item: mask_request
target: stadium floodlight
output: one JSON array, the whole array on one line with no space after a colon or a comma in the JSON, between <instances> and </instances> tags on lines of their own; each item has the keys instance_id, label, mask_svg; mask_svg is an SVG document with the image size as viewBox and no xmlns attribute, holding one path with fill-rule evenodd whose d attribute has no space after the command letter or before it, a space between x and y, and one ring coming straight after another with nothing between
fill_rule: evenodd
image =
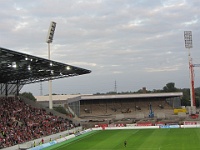
<instances>
[{"instance_id":1,"label":"stadium floodlight","mask_svg":"<svg viewBox=\"0 0 200 150\"><path fill-rule=\"evenodd\" d=\"M48 58L50 61L50 43L54 42L53 41L53 38L56 26L56 22L52 21L50 24L49 30L47 36L46 42L48 43ZM52 82L51 77L48 83L50 84L48 84L49 86L49 109L52 109L53 107L52 92Z\"/></svg>"},{"instance_id":2,"label":"stadium floodlight","mask_svg":"<svg viewBox=\"0 0 200 150\"><path fill-rule=\"evenodd\" d=\"M48 43L52 43L55 30L56 26L56 22L53 22L53 20L50 24L49 30L47 36L46 42Z\"/></svg>"},{"instance_id":3,"label":"stadium floodlight","mask_svg":"<svg viewBox=\"0 0 200 150\"><path fill-rule=\"evenodd\" d=\"M185 48L192 48L192 31L184 31L184 36L185 44Z\"/></svg>"}]
</instances>

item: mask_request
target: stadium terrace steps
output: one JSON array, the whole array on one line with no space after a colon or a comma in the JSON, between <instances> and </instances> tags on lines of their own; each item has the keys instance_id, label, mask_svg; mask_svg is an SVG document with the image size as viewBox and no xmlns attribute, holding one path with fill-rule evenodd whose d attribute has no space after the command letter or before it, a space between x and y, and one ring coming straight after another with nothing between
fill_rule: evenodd
<instances>
[{"instance_id":1,"label":"stadium terrace steps","mask_svg":"<svg viewBox=\"0 0 200 150\"><path fill-rule=\"evenodd\" d=\"M80 105L80 117L89 116L95 116L104 115L108 114L115 115L123 113L131 113L132 115L140 113L144 113L145 116L148 116L149 112L149 104L151 103L153 111L156 113L161 113L161 112L169 114L171 113L173 109L172 108L165 100L151 100L151 102L147 101L142 101L144 102L138 101L137 100L133 102L128 101L118 102L109 102L91 103L90 105L90 103L82 105ZM162 108L160 107L161 105L162 107Z\"/></svg>"}]
</instances>

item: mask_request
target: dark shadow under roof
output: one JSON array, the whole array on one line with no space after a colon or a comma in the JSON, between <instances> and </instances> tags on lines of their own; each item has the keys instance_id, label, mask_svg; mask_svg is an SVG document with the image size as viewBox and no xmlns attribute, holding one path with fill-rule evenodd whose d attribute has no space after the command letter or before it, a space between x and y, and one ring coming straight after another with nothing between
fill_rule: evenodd
<instances>
[{"instance_id":1,"label":"dark shadow under roof","mask_svg":"<svg viewBox=\"0 0 200 150\"><path fill-rule=\"evenodd\" d=\"M59 78L63 78L81 75L90 73L92 71L85 69L81 68L58 62L26 54L10 50L3 48L0 47L0 83L17 84L19 84L23 85L38 82L57 79Z\"/></svg>"}]
</instances>

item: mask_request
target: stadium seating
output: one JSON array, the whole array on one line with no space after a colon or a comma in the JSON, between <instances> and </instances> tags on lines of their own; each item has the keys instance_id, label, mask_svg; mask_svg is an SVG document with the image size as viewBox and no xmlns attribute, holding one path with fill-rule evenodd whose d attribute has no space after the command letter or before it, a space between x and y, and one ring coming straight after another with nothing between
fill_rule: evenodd
<instances>
[{"instance_id":1,"label":"stadium seating","mask_svg":"<svg viewBox=\"0 0 200 150\"><path fill-rule=\"evenodd\" d=\"M27 104L23 101L18 98L14 97L0 97L0 149L2 148L9 147L14 145L19 144L32 140L64 131L73 127L73 124L67 119L62 118L57 116L55 116L51 113L47 113L44 109L40 108L35 108L30 105Z\"/></svg>"},{"instance_id":2,"label":"stadium seating","mask_svg":"<svg viewBox=\"0 0 200 150\"><path fill-rule=\"evenodd\" d=\"M87 101L80 105L80 117L88 116L109 115L114 115L128 113L132 114L132 117L135 113L135 115L143 113L146 115L144 116L148 116L149 112L149 104L151 103L152 108L153 110L156 114L159 113L167 112L168 114L168 111L172 112L173 108L165 101L167 100L160 98L162 99L140 99L126 100L128 99L116 100L104 101L102 100L101 102L97 100L98 101ZM85 111L88 110L90 111Z\"/></svg>"}]
</instances>

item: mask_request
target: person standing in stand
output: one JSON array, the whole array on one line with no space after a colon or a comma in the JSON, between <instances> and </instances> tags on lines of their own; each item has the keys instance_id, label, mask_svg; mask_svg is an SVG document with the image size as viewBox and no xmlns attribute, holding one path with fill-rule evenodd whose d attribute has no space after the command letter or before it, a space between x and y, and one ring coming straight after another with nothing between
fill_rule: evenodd
<instances>
[{"instance_id":1,"label":"person standing in stand","mask_svg":"<svg viewBox=\"0 0 200 150\"><path fill-rule=\"evenodd\" d=\"M42 138L41 143L44 144L44 139L43 140Z\"/></svg>"}]
</instances>

